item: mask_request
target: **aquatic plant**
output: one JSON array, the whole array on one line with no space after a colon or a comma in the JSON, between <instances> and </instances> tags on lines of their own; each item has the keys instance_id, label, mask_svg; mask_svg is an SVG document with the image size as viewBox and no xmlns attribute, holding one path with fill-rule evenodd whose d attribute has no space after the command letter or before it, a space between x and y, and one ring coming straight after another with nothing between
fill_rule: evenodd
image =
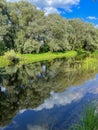
<instances>
[{"instance_id":1,"label":"aquatic plant","mask_svg":"<svg viewBox=\"0 0 98 130\"><path fill-rule=\"evenodd\" d=\"M96 109L97 108L93 105L88 106L90 105L86 105L85 110L83 116L78 123L72 126L70 130L98 130L98 113L95 113Z\"/></svg>"}]
</instances>

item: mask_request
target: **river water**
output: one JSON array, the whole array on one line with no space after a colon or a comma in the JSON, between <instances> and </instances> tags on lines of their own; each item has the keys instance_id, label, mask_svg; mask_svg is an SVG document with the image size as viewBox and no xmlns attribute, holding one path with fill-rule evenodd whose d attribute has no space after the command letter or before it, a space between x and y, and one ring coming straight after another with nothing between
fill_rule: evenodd
<instances>
[{"instance_id":1,"label":"river water","mask_svg":"<svg viewBox=\"0 0 98 130\"><path fill-rule=\"evenodd\" d=\"M46 61L23 65L18 64L11 66L6 67L4 68L0 68L0 130L68 130L71 126L79 121L83 113L84 107L85 109L85 104L93 104L91 103L97 104L98 102L98 73L97 69L90 69L86 70L82 67L82 63L78 62L73 59L65 60L67 59L58 59L48 62Z\"/></svg>"}]
</instances>

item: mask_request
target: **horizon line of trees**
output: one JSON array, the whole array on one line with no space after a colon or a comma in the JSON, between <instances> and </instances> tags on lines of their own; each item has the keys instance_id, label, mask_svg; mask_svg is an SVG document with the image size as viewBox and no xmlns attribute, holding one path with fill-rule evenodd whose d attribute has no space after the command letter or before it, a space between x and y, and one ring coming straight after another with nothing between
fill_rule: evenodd
<instances>
[{"instance_id":1,"label":"horizon line of trees","mask_svg":"<svg viewBox=\"0 0 98 130\"><path fill-rule=\"evenodd\" d=\"M3 52L13 49L17 52L22 53L39 53L51 51L52 52L58 52L58 51L62 52L68 50L76 50L76 51L80 50L93 51L97 49L98 49L98 29L94 27L94 25L85 22L80 19L72 19L68 20L64 18L57 14L51 14L47 16L45 16L43 11L39 10L31 3L27 1L22 0L18 2L8 2L5 0L0 0L0 54L3 54Z\"/></svg>"}]
</instances>

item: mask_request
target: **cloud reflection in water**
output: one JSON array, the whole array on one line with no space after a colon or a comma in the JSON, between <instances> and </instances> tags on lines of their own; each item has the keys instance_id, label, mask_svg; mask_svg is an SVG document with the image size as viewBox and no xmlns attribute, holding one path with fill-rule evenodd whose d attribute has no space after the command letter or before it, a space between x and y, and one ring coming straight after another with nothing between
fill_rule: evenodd
<instances>
[{"instance_id":1,"label":"cloud reflection in water","mask_svg":"<svg viewBox=\"0 0 98 130\"><path fill-rule=\"evenodd\" d=\"M74 86L67 89L63 92L61 93L56 93L52 92L49 94L51 94L50 98L46 99L43 104L42 104L38 107L35 109L33 110L38 111L39 111L43 109L52 109L56 104L57 106L70 104L74 101L77 101L84 97L87 93L98 94L98 77L96 74L96 77L92 80L87 81L83 84L80 86L74 87Z\"/></svg>"}]
</instances>

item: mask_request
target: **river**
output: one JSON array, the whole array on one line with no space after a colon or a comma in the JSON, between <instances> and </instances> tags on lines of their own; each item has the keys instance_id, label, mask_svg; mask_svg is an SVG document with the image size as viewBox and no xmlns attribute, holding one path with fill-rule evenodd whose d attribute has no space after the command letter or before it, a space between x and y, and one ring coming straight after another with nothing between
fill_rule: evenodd
<instances>
[{"instance_id":1,"label":"river","mask_svg":"<svg viewBox=\"0 0 98 130\"><path fill-rule=\"evenodd\" d=\"M79 121L83 113L84 107L85 109L85 104L90 104L92 103L97 104L98 100L98 69L93 68L86 70L82 67L82 63L78 62L74 59L55 59L57 60L39 62L31 64L22 65L18 64L10 66L8 66L4 68L0 68L0 130L68 130L71 126Z\"/></svg>"}]
</instances>

